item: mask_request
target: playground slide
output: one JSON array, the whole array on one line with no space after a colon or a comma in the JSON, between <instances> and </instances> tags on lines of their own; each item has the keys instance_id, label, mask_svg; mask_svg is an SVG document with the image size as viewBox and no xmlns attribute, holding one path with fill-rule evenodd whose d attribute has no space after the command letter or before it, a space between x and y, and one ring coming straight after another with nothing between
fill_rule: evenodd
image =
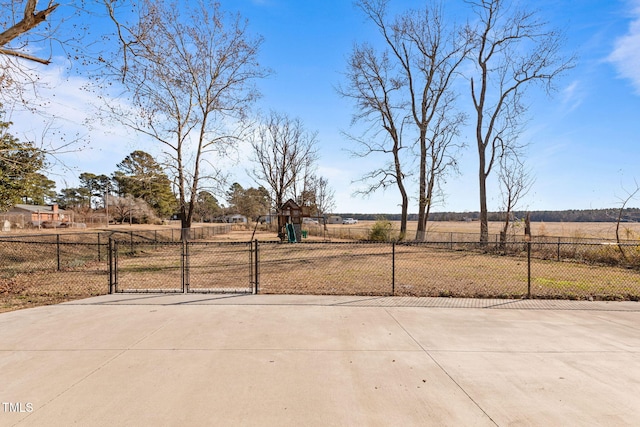
<instances>
[{"instance_id":1,"label":"playground slide","mask_svg":"<svg viewBox=\"0 0 640 427\"><path fill-rule=\"evenodd\" d=\"M296 238L295 231L293 224L289 223L286 226L287 231L288 239L290 243L295 243L297 242Z\"/></svg>"}]
</instances>

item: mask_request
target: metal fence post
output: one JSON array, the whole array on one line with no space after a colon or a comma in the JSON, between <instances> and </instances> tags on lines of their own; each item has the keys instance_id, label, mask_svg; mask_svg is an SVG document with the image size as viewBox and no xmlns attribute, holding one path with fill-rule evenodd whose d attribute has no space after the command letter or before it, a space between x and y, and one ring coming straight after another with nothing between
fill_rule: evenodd
<instances>
[{"instance_id":1,"label":"metal fence post","mask_svg":"<svg viewBox=\"0 0 640 427\"><path fill-rule=\"evenodd\" d=\"M254 242L255 246L254 259L254 275L255 273L254 282L254 294L258 294L259 292L259 244L257 238Z\"/></svg>"},{"instance_id":2,"label":"metal fence post","mask_svg":"<svg viewBox=\"0 0 640 427\"><path fill-rule=\"evenodd\" d=\"M189 292L189 243L186 241L182 241L182 261L181 265L182 269L182 290L185 294Z\"/></svg>"},{"instance_id":3,"label":"metal fence post","mask_svg":"<svg viewBox=\"0 0 640 427\"><path fill-rule=\"evenodd\" d=\"M109 276L109 288L108 292L109 294L113 294L113 269L112 254L113 250L112 247L113 243L111 238L109 238L108 248L107 255L108 268Z\"/></svg>"},{"instance_id":4,"label":"metal fence post","mask_svg":"<svg viewBox=\"0 0 640 427\"><path fill-rule=\"evenodd\" d=\"M396 250L395 252L396 247L396 243L394 240L392 243L392 290L391 295L395 297L395 258Z\"/></svg>"},{"instance_id":5,"label":"metal fence post","mask_svg":"<svg viewBox=\"0 0 640 427\"><path fill-rule=\"evenodd\" d=\"M60 258L61 254L60 247L60 236L58 233L56 236L57 262L57 271L60 271L61 269L61 262Z\"/></svg>"},{"instance_id":6,"label":"metal fence post","mask_svg":"<svg viewBox=\"0 0 640 427\"><path fill-rule=\"evenodd\" d=\"M107 255L108 259L109 267L109 294L113 294L117 291L118 277L117 278L118 270L118 242L111 238L109 238L108 251Z\"/></svg>"},{"instance_id":7,"label":"metal fence post","mask_svg":"<svg viewBox=\"0 0 640 427\"><path fill-rule=\"evenodd\" d=\"M561 245L561 239L562 238L558 237L557 252L557 259L558 263L560 261L561 253L560 247Z\"/></svg>"},{"instance_id":8,"label":"metal fence post","mask_svg":"<svg viewBox=\"0 0 640 427\"><path fill-rule=\"evenodd\" d=\"M527 270L528 268L527 275L528 286L527 297L529 299L531 299L531 243L529 240L527 243Z\"/></svg>"},{"instance_id":9,"label":"metal fence post","mask_svg":"<svg viewBox=\"0 0 640 427\"><path fill-rule=\"evenodd\" d=\"M101 246L100 237L100 233L97 233L97 244L98 258L98 262L102 261L101 260Z\"/></svg>"}]
</instances>

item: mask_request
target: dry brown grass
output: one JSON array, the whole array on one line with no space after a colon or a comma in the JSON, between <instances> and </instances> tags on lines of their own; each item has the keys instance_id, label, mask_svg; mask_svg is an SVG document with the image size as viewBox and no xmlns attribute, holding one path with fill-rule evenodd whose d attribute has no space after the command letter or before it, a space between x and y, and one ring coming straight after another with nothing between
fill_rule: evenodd
<instances>
[{"instance_id":1,"label":"dry brown grass","mask_svg":"<svg viewBox=\"0 0 640 427\"><path fill-rule=\"evenodd\" d=\"M390 245L370 245L346 243L337 245L313 245L314 241L324 241L322 234L305 239L306 245L283 245L265 242L278 240L275 232L238 226L232 233L208 238L220 242L247 242L253 238L265 243L261 244L260 293L279 293L387 295L393 292L397 295L488 297L523 297L527 291L526 259L521 256L500 256L472 251L439 250L425 247L397 246L395 289L392 288ZM70 262L58 272L49 254L36 255L41 267L19 266L31 256L13 246L0 247L3 267L0 276L0 312L56 303L107 293L109 280L106 261L88 261L82 257L95 248L76 249ZM533 260L532 292L535 297L618 299L640 299L640 274L635 270L567 262ZM228 292L247 290L252 281L247 249L242 245L208 245L203 243L192 246L190 280L191 290L224 290ZM124 244L119 262L119 285L121 290L181 290L181 245L149 245L128 254ZM604 223L533 223L533 235L585 238L611 238L615 225ZM478 223L444 222L430 224L429 232L477 233ZM331 230L341 230L346 240L348 230L366 230L374 223L363 221L355 225L332 225ZM640 230L635 224L626 224L628 236L635 236ZM492 222L490 232L499 231L499 224ZM331 237L331 242L345 242L342 238ZM120 230L129 230L128 226L119 226ZM604 248L615 253L616 247ZM152 227L136 228L148 231Z\"/></svg>"},{"instance_id":2,"label":"dry brown grass","mask_svg":"<svg viewBox=\"0 0 640 427\"><path fill-rule=\"evenodd\" d=\"M527 260L524 253L509 256L487 253L470 248L463 250L440 249L423 245L397 245L395 249L395 284L392 278L392 258L390 245L355 244L335 245L319 245L309 244L301 248L291 245L261 246L260 293L342 294L375 295L517 298L528 296ZM587 265L575 262L558 262L533 259L532 264L531 294L538 298L599 299L624 299L637 300L640 296L640 274L635 270L613 267Z\"/></svg>"},{"instance_id":3,"label":"dry brown grass","mask_svg":"<svg viewBox=\"0 0 640 427\"><path fill-rule=\"evenodd\" d=\"M563 223L531 222L531 231L533 236L548 237L562 237L570 239L582 239L586 238L615 240L616 223L611 222L606 223L600 222L573 222ZM469 222L459 221L436 221L428 223L427 233L453 233L480 234L480 224L476 221ZM366 231L372 227L375 221L360 221L353 225L332 224L327 226L332 232L339 233L346 237L350 235L356 238L366 235ZM640 239L640 223L621 223L620 228L620 239ZM502 229L503 224L499 222L489 222L489 234L498 235ZM407 235L410 239L414 237L417 229L417 223L409 220ZM517 223L510 229L510 233L517 235L524 235L524 228L522 223ZM399 221L392 221L394 231L399 231Z\"/></svg>"},{"instance_id":4,"label":"dry brown grass","mask_svg":"<svg viewBox=\"0 0 640 427\"><path fill-rule=\"evenodd\" d=\"M58 271L54 270L25 273L21 273L9 278L0 278L0 313L15 310L45 305L49 305L108 293L108 276L105 265L88 266L84 271Z\"/></svg>"}]
</instances>

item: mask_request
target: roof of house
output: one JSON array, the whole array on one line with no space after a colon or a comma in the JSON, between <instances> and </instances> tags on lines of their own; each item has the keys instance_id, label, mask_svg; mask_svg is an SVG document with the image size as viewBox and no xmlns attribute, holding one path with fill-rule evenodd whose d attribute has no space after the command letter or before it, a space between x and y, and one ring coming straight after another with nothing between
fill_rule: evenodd
<instances>
[{"instance_id":1,"label":"roof of house","mask_svg":"<svg viewBox=\"0 0 640 427\"><path fill-rule=\"evenodd\" d=\"M21 204L17 204L10 210L20 210L37 213L38 212L53 212L53 205L39 205ZM58 212L60 213L64 213L64 210L59 209Z\"/></svg>"},{"instance_id":2,"label":"roof of house","mask_svg":"<svg viewBox=\"0 0 640 427\"><path fill-rule=\"evenodd\" d=\"M295 202L291 199L288 199L281 207L281 209L293 208L294 209L300 209L300 206Z\"/></svg>"}]
</instances>

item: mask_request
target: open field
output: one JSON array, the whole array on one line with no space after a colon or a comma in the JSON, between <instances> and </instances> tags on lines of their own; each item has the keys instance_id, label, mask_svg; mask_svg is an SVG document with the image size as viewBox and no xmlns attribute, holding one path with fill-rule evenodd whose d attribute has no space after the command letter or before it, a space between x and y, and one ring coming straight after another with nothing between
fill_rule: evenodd
<instances>
[{"instance_id":1,"label":"open field","mask_svg":"<svg viewBox=\"0 0 640 427\"><path fill-rule=\"evenodd\" d=\"M615 239L616 223L612 222L531 222L532 236L547 237L559 237L577 239ZM161 226L153 225L135 225L112 225L108 227L79 230L80 229L34 229L15 231L8 233L0 233L0 238L4 235L26 235L59 234L63 236L78 236L77 240L82 241L82 235L94 235L98 233L116 233L145 232L149 233L157 231L161 236L172 235L177 238L180 229L178 224ZM267 231L264 226L259 226L254 235L254 224L247 225L232 225L233 232L216 236L207 240L222 241L248 241L252 239L265 240L277 240L277 232ZM428 223L427 233L452 233L479 234L480 224L476 221L467 222L461 221L437 221ZM333 232L342 232L346 236L351 231L354 237L363 236L374 225L376 221L360 221L356 224L345 225L341 224L328 224L327 228ZM640 240L640 223L620 223L620 239ZM493 235L499 234L502 228L502 222L489 222L489 233ZM524 235L524 227L522 223L516 223L509 231L514 235ZM408 239L414 238L417 228L417 223L413 221L408 221ZM303 229L314 230L321 235L323 226L304 224ZM217 224L203 224L195 223L193 229L214 226ZM400 223L397 221L392 221L393 229L398 232Z\"/></svg>"},{"instance_id":2,"label":"open field","mask_svg":"<svg viewBox=\"0 0 640 427\"><path fill-rule=\"evenodd\" d=\"M545 237L562 237L566 239L602 239L615 240L616 223L610 222L531 222L532 236ZM436 221L428 223L427 233L447 233L474 234L479 235L481 225L476 221L469 222L459 221ZM362 236L374 225L376 221L361 221L353 225L331 224L327 226L331 231L345 235ZM628 240L640 240L640 223L620 223L620 238ZM503 225L501 222L489 222L489 231L490 235L499 235ZM524 223L517 223L510 228L510 234L522 236L524 232ZM409 221L407 237L411 239L415 237L418 224L414 221ZM392 221L394 231L399 231L400 225L399 221Z\"/></svg>"}]
</instances>

